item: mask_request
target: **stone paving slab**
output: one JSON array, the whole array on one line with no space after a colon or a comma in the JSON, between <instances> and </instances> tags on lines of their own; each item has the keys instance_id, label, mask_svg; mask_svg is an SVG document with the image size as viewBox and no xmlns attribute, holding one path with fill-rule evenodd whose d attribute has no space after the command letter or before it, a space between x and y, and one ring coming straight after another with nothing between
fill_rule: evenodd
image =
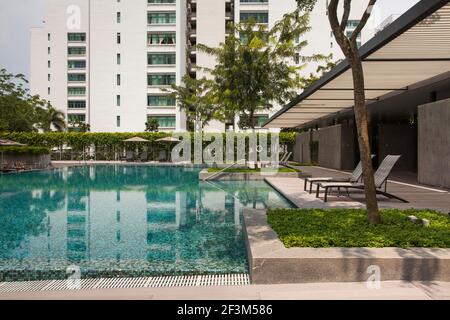
<instances>
[{"instance_id":1,"label":"stone paving slab","mask_svg":"<svg viewBox=\"0 0 450 320\"><path fill-rule=\"evenodd\" d=\"M51 299L66 300L82 299L91 300L105 300L114 299L133 300L137 299L150 300L266 300L389 300L405 300L409 299L420 300L441 299L450 300L450 282L436 282L426 283L418 282L386 281L380 283L380 289L369 289L366 283L319 283L297 284L267 285L256 285L221 287L192 287L170 288L122 289L112 289L81 291L48 292L30 293L25 292L5 294L0 295L1 300L19 299L36 300Z\"/></svg>"},{"instance_id":2,"label":"stone paving slab","mask_svg":"<svg viewBox=\"0 0 450 320\"><path fill-rule=\"evenodd\" d=\"M445 214L450 213L450 190L448 189L419 184L417 181L417 175L409 172L398 171L394 171L388 181L387 191L410 202L405 204L393 199L389 199L380 195L377 196L380 208L390 208L407 209L411 208L422 209L431 209L439 211ZM350 173L341 171L319 167L311 166L296 167L306 174L316 177L348 178ZM335 194L330 197L328 202L343 201L353 201L361 203L365 202L364 191L353 190L350 194L351 198L344 196L337 198ZM304 189L302 183L299 191Z\"/></svg>"},{"instance_id":3,"label":"stone paving slab","mask_svg":"<svg viewBox=\"0 0 450 320\"><path fill-rule=\"evenodd\" d=\"M304 180L299 178L275 178L266 178L265 181L271 185L275 189L297 206L297 207L302 208L363 208L364 206L362 203L342 198L344 200L334 201L330 201L326 203L316 197L315 192L314 194L310 194L304 191Z\"/></svg>"}]
</instances>

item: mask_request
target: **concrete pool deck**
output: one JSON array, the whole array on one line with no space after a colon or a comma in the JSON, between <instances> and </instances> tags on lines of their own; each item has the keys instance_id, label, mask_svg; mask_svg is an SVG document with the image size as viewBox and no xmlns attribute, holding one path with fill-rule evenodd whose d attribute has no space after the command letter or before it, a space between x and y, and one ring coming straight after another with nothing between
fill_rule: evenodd
<instances>
[{"instance_id":1,"label":"concrete pool deck","mask_svg":"<svg viewBox=\"0 0 450 320\"><path fill-rule=\"evenodd\" d=\"M450 190L448 189L424 185L418 183L415 175L405 172L393 172L391 177L388 181L387 191L410 202L408 203L402 203L394 199L389 199L380 195L377 196L380 208L390 208L407 209L411 208L420 209L430 209L439 211L445 214L450 213ZM321 198L317 199L314 194L304 193L304 180L300 179L295 179L269 178L265 180L293 202L298 203L300 207L311 208L344 207L364 207L364 191L352 190L349 197L343 192L342 196L337 197L335 193L329 197L329 201L325 204L322 200L323 194L320 194ZM351 173L312 166L299 166L295 168L299 168L304 174L317 177L348 178Z\"/></svg>"},{"instance_id":2,"label":"concrete pool deck","mask_svg":"<svg viewBox=\"0 0 450 320\"><path fill-rule=\"evenodd\" d=\"M13 300L17 299L34 300L75 300L79 299L92 300L107 300L111 299L138 300L450 300L450 282L416 282L388 281L380 283L379 289L369 289L365 282L357 283L317 283L301 284L267 285L228 286L200 287L158 288L134 289L112 289L84 291L80 290L56 292L21 292L1 294L0 300Z\"/></svg>"},{"instance_id":3,"label":"concrete pool deck","mask_svg":"<svg viewBox=\"0 0 450 320\"><path fill-rule=\"evenodd\" d=\"M450 213L450 190L448 189L424 185L417 183L417 176L408 172L398 171L394 171L388 181L387 191L410 202L408 203L402 203L397 200L387 198L380 195L377 196L380 208L389 208L408 209L412 208L419 209L430 209L440 211L445 214ZM268 178L269 182L287 197L299 200L306 196L304 191L304 181L301 179L284 180L273 178L275 179ZM349 207L354 206L360 206L364 207L364 192L355 190L352 190L349 197L345 195L338 197L334 193L329 199L327 204L322 201L323 193L320 194L321 198L319 203L322 203L323 207L339 207L347 203ZM296 167L306 174L315 177L349 178L350 173L342 171L311 166ZM305 204L303 200L302 205L313 205L313 201ZM316 199L314 194L307 199Z\"/></svg>"}]
</instances>

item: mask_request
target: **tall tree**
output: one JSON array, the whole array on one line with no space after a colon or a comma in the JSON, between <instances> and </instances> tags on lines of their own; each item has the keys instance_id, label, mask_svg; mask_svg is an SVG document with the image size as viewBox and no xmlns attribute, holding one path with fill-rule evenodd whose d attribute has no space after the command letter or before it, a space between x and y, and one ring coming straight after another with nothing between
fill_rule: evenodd
<instances>
[{"instance_id":1,"label":"tall tree","mask_svg":"<svg viewBox=\"0 0 450 320\"><path fill-rule=\"evenodd\" d=\"M203 129L215 116L217 110L217 106L215 102L215 99L212 93L213 82L205 78L197 79L192 79L189 75L185 75L182 80L184 85L178 86L173 84L171 87L171 96L177 99L178 105L182 111L186 113L188 123L189 123L192 130L199 131L203 131Z\"/></svg>"},{"instance_id":2,"label":"tall tree","mask_svg":"<svg viewBox=\"0 0 450 320\"><path fill-rule=\"evenodd\" d=\"M301 37L310 30L309 23L309 14L296 11L286 15L269 30L264 25L258 24L254 19L235 25L231 25L232 32L218 48L213 48L200 44L196 46L199 50L214 56L217 61L217 65L209 71L214 79L214 94L219 105L219 113L225 118L232 118L239 114L241 127L255 128L256 122L256 116L259 112L272 110L275 103L282 105L296 96L298 90L304 87L305 80L300 75L300 71L304 66L299 61L321 60L324 56L318 55L308 57L300 55L301 51L307 44ZM300 65L296 65L291 62L297 57Z\"/></svg>"},{"instance_id":3,"label":"tall tree","mask_svg":"<svg viewBox=\"0 0 450 320\"><path fill-rule=\"evenodd\" d=\"M368 212L368 219L370 223L377 224L381 222L376 194L372 162L371 157L371 150L369 136L365 91L364 72L357 42L358 36L366 25L371 15L372 9L378 0L370 0L366 9L362 16L358 25L351 35L347 36L345 32L350 14L351 10L351 0L343 0L343 14L340 22L338 16L338 8L341 3L340 0L331 0L328 7L328 11L329 21L335 38L351 67L352 71L354 90L354 106L355 118L357 127L358 141L362 164L365 189L366 204ZM299 7L310 9L314 7L316 0L297 0Z\"/></svg>"},{"instance_id":4,"label":"tall tree","mask_svg":"<svg viewBox=\"0 0 450 320\"><path fill-rule=\"evenodd\" d=\"M368 212L368 219L370 223L377 224L381 222L376 194L376 188L374 180L368 125L368 120L366 104L364 72L357 42L357 38L367 23L371 15L372 9L378 0L370 0L366 9L362 16L358 25L351 35L347 36L345 32L347 25L351 9L351 0L344 0L343 5L344 9L340 22L337 13L340 0L331 0L328 8L330 24L335 38L351 67L352 71L354 91L354 110L357 128L358 140L363 170L363 176L365 188L366 205Z\"/></svg>"}]
</instances>

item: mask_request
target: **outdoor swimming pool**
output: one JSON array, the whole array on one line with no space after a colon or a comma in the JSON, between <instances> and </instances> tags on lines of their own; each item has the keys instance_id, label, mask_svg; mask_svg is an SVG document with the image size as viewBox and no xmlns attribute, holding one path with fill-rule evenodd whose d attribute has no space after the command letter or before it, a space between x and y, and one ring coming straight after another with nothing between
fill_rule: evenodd
<instances>
[{"instance_id":1,"label":"outdoor swimming pool","mask_svg":"<svg viewBox=\"0 0 450 320\"><path fill-rule=\"evenodd\" d=\"M199 168L128 165L95 165L0 176L0 281L67 278L66 270L70 266L81 267L82 277L140 276L227 273L243 273L248 271L246 251L242 229L242 208L292 207L291 203L264 182L206 182L198 181Z\"/></svg>"}]
</instances>

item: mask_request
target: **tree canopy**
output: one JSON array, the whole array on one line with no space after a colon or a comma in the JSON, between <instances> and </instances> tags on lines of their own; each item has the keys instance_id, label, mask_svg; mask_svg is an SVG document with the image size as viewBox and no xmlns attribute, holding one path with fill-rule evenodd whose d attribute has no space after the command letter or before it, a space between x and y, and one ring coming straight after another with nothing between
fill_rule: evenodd
<instances>
[{"instance_id":1,"label":"tree canopy","mask_svg":"<svg viewBox=\"0 0 450 320\"><path fill-rule=\"evenodd\" d=\"M186 113L188 124L191 126L190 131L201 131L213 118L217 117L216 115L217 109L214 96L212 90L214 82L204 77L199 79L192 79L189 75L185 75L182 79L183 83L180 87L174 84L171 87L172 91L171 96L177 99L179 108ZM198 128L193 128L192 125L198 125Z\"/></svg>"},{"instance_id":2,"label":"tree canopy","mask_svg":"<svg viewBox=\"0 0 450 320\"><path fill-rule=\"evenodd\" d=\"M64 118L64 114L57 110L47 101L41 98L37 95L31 95L26 87L28 82L22 74L15 75L7 72L5 69L0 69L0 131L8 131L27 132L36 131L40 129L44 131L49 131L53 128L57 131L63 131L66 126Z\"/></svg>"},{"instance_id":3,"label":"tree canopy","mask_svg":"<svg viewBox=\"0 0 450 320\"><path fill-rule=\"evenodd\" d=\"M266 26L259 24L254 20L249 20L239 24L230 26L231 30L230 34L218 48L212 48L201 44L197 45L197 49L215 57L218 65L211 69L204 69L214 78L213 90L218 109L215 115L223 119L231 119L239 115L241 128L254 128L256 123L255 117L259 112L271 110L275 104L282 105L294 98L309 82L302 76L300 72L308 61L318 61L325 58L321 55L305 56L300 53L307 45L307 41L302 37L310 30L309 23L309 14L297 11L287 14L269 30Z\"/></svg>"}]
</instances>

